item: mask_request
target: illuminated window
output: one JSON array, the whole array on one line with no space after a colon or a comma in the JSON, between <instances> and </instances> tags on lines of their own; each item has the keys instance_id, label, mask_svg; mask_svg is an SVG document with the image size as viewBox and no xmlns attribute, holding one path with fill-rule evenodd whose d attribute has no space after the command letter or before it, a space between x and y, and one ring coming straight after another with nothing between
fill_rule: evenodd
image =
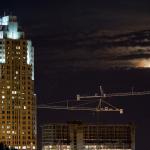
<instances>
[{"instance_id":1,"label":"illuminated window","mask_svg":"<svg viewBox=\"0 0 150 150\"><path fill-rule=\"evenodd\" d=\"M7 134L10 134L10 131L7 131Z\"/></svg>"},{"instance_id":2,"label":"illuminated window","mask_svg":"<svg viewBox=\"0 0 150 150\"><path fill-rule=\"evenodd\" d=\"M7 126L7 129L10 129L10 126Z\"/></svg>"},{"instance_id":3,"label":"illuminated window","mask_svg":"<svg viewBox=\"0 0 150 150\"><path fill-rule=\"evenodd\" d=\"M10 86L7 86L7 89L10 89Z\"/></svg>"},{"instance_id":4,"label":"illuminated window","mask_svg":"<svg viewBox=\"0 0 150 150\"><path fill-rule=\"evenodd\" d=\"M12 94L17 94L17 91L12 91Z\"/></svg>"},{"instance_id":5,"label":"illuminated window","mask_svg":"<svg viewBox=\"0 0 150 150\"><path fill-rule=\"evenodd\" d=\"M26 149L26 146L23 146L22 149Z\"/></svg>"},{"instance_id":6,"label":"illuminated window","mask_svg":"<svg viewBox=\"0 0 150 150\"><path fill-rule=\"evenodd\" d=\"M16 46L16 49L20 49L20 46Z\"/></svg>"}]
</instances>

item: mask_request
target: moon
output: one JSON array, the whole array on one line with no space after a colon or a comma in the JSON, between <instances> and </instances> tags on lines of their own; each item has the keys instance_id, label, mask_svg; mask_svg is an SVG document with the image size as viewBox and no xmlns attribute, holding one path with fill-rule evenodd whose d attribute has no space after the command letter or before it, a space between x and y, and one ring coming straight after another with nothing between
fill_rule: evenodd
<instances>
[{"instance_id":1,"label":"moon","mask_svg":"<svg viewBox=\"0 0 150 150\"><path fill-rule=\"evenodd\" d=\"M141 60L137 60L135 63L135 66L138 68L150 68L150 59L139 59Z\"/></svg>"}]
</instances>

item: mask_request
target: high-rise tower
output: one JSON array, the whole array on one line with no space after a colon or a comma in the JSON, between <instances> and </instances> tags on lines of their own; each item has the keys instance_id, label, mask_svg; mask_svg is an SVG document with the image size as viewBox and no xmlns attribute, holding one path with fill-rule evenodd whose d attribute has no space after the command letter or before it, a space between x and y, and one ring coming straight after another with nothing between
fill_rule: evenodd
<instances>
[{"instance_id":1,"label":"high-rise tower","mask_svg":"<svg viewBox=\"0 0 150 150\"><path fill-rule=\"evenodd\" d=\"M24 31L23 33L18 26L17 20L17 16L5 16L0 18L0 142L4 142L8 146L17 148L18 149L37 149L36 146L36 98L34 92L34 49L30 40L27 40L24 35Z\"/></svg>"}]
</instances>

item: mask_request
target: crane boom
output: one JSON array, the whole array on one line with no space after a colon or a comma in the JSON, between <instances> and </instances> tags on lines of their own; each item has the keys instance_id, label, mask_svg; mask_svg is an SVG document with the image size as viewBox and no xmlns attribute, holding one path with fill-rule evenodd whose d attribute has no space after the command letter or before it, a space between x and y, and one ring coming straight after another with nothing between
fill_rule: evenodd
<instances>
[{"instance_id":1,"label":"crane boom","mask_svg":"<svg viewBox=\"0 0 150 150\"><path fill-rule=\"evenodd\" d=\"M140 92L133 92L119 93L112 93L108 94L110 93L107 94L103 93L103 95L99 95L87 96L83 96L77 95L77 101L81 100L82 99L87 99L98 98L96 99L100 98L104 98L117 97L133 96L150 95L150 91L144 91Z\"/></svg>"},{"instance_id":2,"label":"crane boom","mask_svg":"<svg viewBox=\"0 0 150 150\"><path fill-rule=\"evenodd\" d=\"M101 86L99 87L100 93L100 95L87 96L83 96L77 95L77 101L76 99L77 105L69 105L69 102L72 102L67 100L65 101L59 101L52 103L48 105L38 105L37 108L46 109L44 108L48 109L63 110L69 110L86 111L105 112L120 112L120 114L123 114L123 109L118 108L109 103L105 100L103 100L109 98L114 97L118 97L131 96L135 96L150 95L150 91L142 91L136 92L132 90L131 92L119 93L104 93L104 92ZM93 100L98 101L98 103L96 107L85 107L85 105L91 106L91 103L95 101ZM79 104L80 101L85 102ZM89 101L91 102L86 102ZM60 104L61 102L61 106ZM62 104L63 102L63 106ZM83 106L84 104L84 108Z\"/></svg>"},{"instance_id":3,"label":"crane boom","mask_svg":"<svg viewBox=\"0 0 150 150\"><path fill-rule=\"evenodd\" d=\"M105 112L121 112L119 113L123 112L123 110L118 108L114 109L114 108L103 107L105 108L99 108L85 107L71 107L61 106L57 106L43 105L38 105L37 108L43 108L41 109L46 108L47 109L62 110L74 110L87 111L100 112L100 111Z\"/></svg>"}]
</instances>

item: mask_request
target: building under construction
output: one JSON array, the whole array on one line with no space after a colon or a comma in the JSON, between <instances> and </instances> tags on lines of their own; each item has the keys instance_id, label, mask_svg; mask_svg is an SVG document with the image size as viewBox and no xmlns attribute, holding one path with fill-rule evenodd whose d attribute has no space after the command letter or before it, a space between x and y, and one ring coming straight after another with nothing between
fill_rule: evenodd
<instances>
[{"instance_id":1,"label":"building under construction","mask_svg":"<svg viewBox=\"0 0 150 150\"><path fill-rule=\"evenodd\" d=\"M46 124L42 126L42 150L135 150L135 126L132 124L88 124L80 122L70 122L68 123L62 123L64 124L56 123L52 123Z\"/></svg>"}]
</instances>

